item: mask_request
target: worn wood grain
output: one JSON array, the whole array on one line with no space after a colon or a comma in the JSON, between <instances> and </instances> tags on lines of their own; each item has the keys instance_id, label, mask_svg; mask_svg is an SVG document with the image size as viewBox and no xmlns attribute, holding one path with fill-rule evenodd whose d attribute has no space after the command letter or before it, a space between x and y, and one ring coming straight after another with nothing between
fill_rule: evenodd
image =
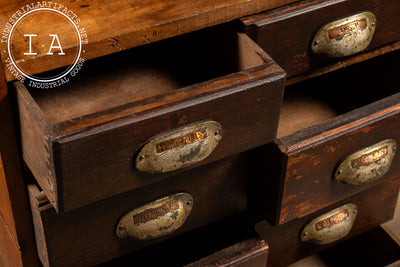
<instances>
[{"instance_id":1,"label":"worn wood grain","mask_svg":"<svg viewBox=\"0 0 400 267\"><path fill-rule=\"evenodd\" d=\"M82 208L63 214L57 214L51 204L43 201L44 194L35 189L34 185L29 189L32 206L40 258L45 266L90 266L101 263L189 231L209 224L224 218L246 210L248 206L247 183L249 164L248 154L242 153L197 168L178 175L172 178L110 198ZM193 208L186 221L179 229L168 235L154 240L122 240L117 238L115 234L115 228L119 220L126 212L153 201L179 192L186 192L193 196Z\"/></svg>"},{"instance_id":2,"label":"worn wood grain","mask_svg":"<svg viewBox=\"0 0 400 267\"><path fill-rule=\"evenodd\" d=\"M17 145L8 93L7 85L5 81L3 67L0 63L0 124L1 126L0 135L0 229L1 233L0 240L1 248L0 259L0 263L6 264L3 266L38 266L38 261L35 248L33 232L28 202L22 172L21 160Z\"/></svg>"},{"instance_id":3,"label":"worn wood grain","mask_svg":"<svg viewBox=\"0 0 400 267\"><path fill-rule=\"evenodd\" d=\"M290 3L295 0L271 0L267 1L245 0L218 0L196 1L183 0L177 1L173 0L163 1L119 1L106 2L98 0L92 1L69 1L63 0L57 2L63 6L61 10L66 7L80 18L79 26L87 31L88 43L84 45L85 53L83 57L87 60L141 45L146 44L229 21L247 15L256 13ZM64 47L65 57L58 56L55 60L46 54L47 50L43 49L36 56L20 57L20 63L31 70L32 75L68 65L71 61L70 54L76 54L76 44L72 43ZM57 32L67 41L75 38L74 31L68 30L63 20L40 18L36 22L40 27L40 32ZM7 0L2 2L0 10L0 25L5 25L11 16L31 1L21 0L15 1ZM14 44L21 48L15 53L23 55L26 47L25 38L20 38L20 43ZM33 25L27 25L18 30L18 34L24 35ZM7 71L7 81L14 80L13 76ZM34 44L35 48L40 48L41 44Z\"/></svg>"},{"instance_id":4,"label":"worn wood grain","mask_svg":"<svg viewBox=\"0 0 400 267\"><path fill-rule=\"evenodd\" d=\"M287 71L290 78L307 73L311 71L311 75L318 75L329 70L331 68L337 68L342 67L353 62L347 58L338 58L334 59L321 57L313 54L310 48L311 43L314 36L323 25L341 18L365 11L371 11L376 15L377 21L377 28L371 43L364 52L390 44L400 40L400 33L399 29L400 25L397 15L400 12L398 2L395 0L388 1L384 0L371 0L367 1L359 0L318 0L314 1L301 1L276 9L252 16L245 17L241 19L245 31L269 54ZM306 77L300 77L301 80ZM369 54L370 57L375 55Z\"/></svg>"},{"instance_id":5,"label":"worn wood grain","mask_svg":"<svg viewBox=\"0 0 400 267\"><path fill-rule=\"evenodd\" d=\"M0 204L1 208L0 213L0 248L2 252L0 255L0 266L23 266L22 259L20 252L20 247L17 239L15 225L14 216L12 208L10 201L6 180L2 158L0 152Z\"/></svg>"},{"instance_id":6,"label":"worn wood grain","mask_svg":"<svg viewBox=\"0 0 400 267\"><path fill-rule=\"evenodd\" d=\"M298 75L288 79L286 83L287 86L315 77L346 67L380 56L400 49L400 42L396 42L389 45L379 48L365 52L359 55L353 56L340 61L311 71L306 73L307 74Z\"/></svg>"},{"instance_id":7,"label":"worn wood grain","mask_svg":"<svg viewBox=\"0 0 400 267\"><path fill-rule=\"evenodd\" d=\"M371 230L355 237L344 241L334 246L323 251L289 265L291 267L342 266L344 265L349 266L378 266L393 267L398 266L400 255L400 247L385 231L381 225ZM339 258L338 255L342 255Z\"/></svg>"},{"instance_id":8,"label":"worn wood grain","mask_svg":"<svg viewBox=\"0 0 400 267\"><path fill-rule=\"evenodd\" d=\"M259 238L249 238L249 239L231 246L215 253L200 260L187 265L185 267L207 266L214 267L220 266L239 267L251 266L256 267L262 267L266 266L267 262L268 252L268 246L265 241Z\"/></svg>"},{"instance_id":9,"label":"worn wood grain","mask_svg":"<svg viewBox=\"0 0 400 267\"><path fill-rule=\"evenodd\" d=\"M152 184L170 177L182 171L151 175L139 172L134 165L137 152L151 138L184 126L206 120L214 120L222 124L223 138L208 158L185 169L187 170L272 141L276 134L285 76L285 72L266 54L246 36L217 27L206 31L137 48L138 50L94 62L91 71L77 83L72 83L67 87L48 91L27 89L20 83L15 84L19 101L24 157L37 180L59 212L69 211L132 189ZM111 72L106 66L118 63Z\"/></svg>"},{"instance_id":10,"label":"worn wood grain","mask_svg":"<svg viewBox=\"0 0 400 267\"><path fill-rule=\"evenodd\" d=\"M260 235L268 244L270 248L269 252L268 265L276 267L285 266L308 256L324 250L347 239L349 239L360 234L368 231L391 219L393 215L396 204L399 191L400 180L396 178L384 182L378 185L353 196L340 201L317 212L299 219L294 220L280 226L274 227L264 221L256 224L256 230ZM357 216L350 234L343 239L327 245L317 245L300 241L299 236L304 226L314 218L346 203L353 203L357 205L358 209Z\"/></svg>"},{"instance_id":11,"label":"worn wood grain","mask_svg":"<svg viewBox=\"0 0 400 267\"><path fill-rule=\"evenodd\" d=\"M225 257L228 255L232 256L231 252L243 259L247 255L250 261L255 255L265 267L265 250L268 250L268 246L265 241L260 238L254 229L254 222L251 222L249 212L245 211L232 216L228 216L214 223L208 225L169 239L101 264L97 267L127 267L132 265L132 262L144 262L149 266L158 266L167 265L173 267L185 266L208 259L212 260L209 264L218 264L218 262L228 264L235 264L235 257ZM221 255L220 261L211 255ZM179 257L175 257L177 251L179 251ZM240 247L244 250L235 250ZM247 253L253 251L255 253ZM212 259L218 260L216 262Z\"/></svg>"},{"instance_id":12,"label":"worn wood grain","mask_svg":"<svg viewBox=\"0 0 400 267\"><path fill-rule=\"evenodd\" d=\"M400 132L399 126L400 114L400 96L395 78L397 72L383 66L394 64L399 53L395 52L353 67L286 88L286 92L281 119L287 122L281 120L278 132L291 134L281 137L273 143L260 150L258 156L259 165L262 169L260 179L260 188L266 188L270 193L260 192L261 196L268 195L264 201L270 201L271 196L275 196L276 206L264 209L267 217L271 223L282 224L294 219L307 215L348 196L380 183L384 179L397 176L399 164L393 163L389 172L383 177L370 183L358 186L347 185L336 182L333 176L339 163L349 155L355 152L384 140L392 138L399 142ZM303 109L296 107L301 102L305 103L306 109L315 108L307 113ZM297 129L293 129L294 125L290 122L293 118L301 122ZM349 75L354 78L343 84L341 78ZM280 182L273 181L271 177L279 177ZM364 79L364 77L380 77L376 79ZM316 125L302 129L301 124L305 127L311 124ZM394 161L400 160L397 152ZM311 106L304 100L311 99ZM330 120L331 114L339 114ZM319 106L314 107L317 99ZM302 99L298 103L295 99Z\"/></svg>"}]
</instances>

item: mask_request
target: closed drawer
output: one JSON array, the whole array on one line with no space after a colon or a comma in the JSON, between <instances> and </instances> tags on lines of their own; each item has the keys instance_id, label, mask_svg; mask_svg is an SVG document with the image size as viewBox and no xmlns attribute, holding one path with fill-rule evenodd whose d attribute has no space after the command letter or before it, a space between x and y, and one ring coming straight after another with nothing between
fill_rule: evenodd
<instances>
[{"instance_id":1,"label":"closed drawer","mask_svg":"<svg viewBox=\"0 0 400 267\"><path fill-rule=\"evenodd\" d=\"M248 206L247 195L247 174L249 166L249 158L247 154L241 153L179 174L172 178L155 184L128 192L64 214L58 214L43 193L34 185L29 186L29 191L39 258L45 266L91 266L98 264L183 233L204 226L221 219L245 210ZM186 194L186 198L164 199L169 196L176 196L176 194ZM181 208L186 205L191 207Z\"/></svg>"},{"instance_id":2,"label":"closed drawer","mask_svg":"<svg viewBox=\"0 0 400 267\"><path fill-rule=\"evenodd\" d=\"M388 180L374 187L348 198L307 216L290 222L280 226L272 226L265 221L257 223L256 230L263 239L268 243L270 250L268 260L268 266L286 266L298 260L326 249L345 240L366 232L378 226L383 223L392 219L396 206L397 200L399 193L400 179L397 178ZM325 244L318 244L311 238L307 240L303 238L305 231L308 231L310 224L314 229L318 229L326 235L329 231L337 233L337 239ZM348 204L354 205L356 209L350 210L354 216L354 220L346 232L342 232L339 228L345 229L352 214L344 215ZM343 265L347 266L347 258L343 257L340 261ZM341 257L341 254L336 254L336 257ZM314 233L308 232L309 236ZM351 248L357 250L357 248Z\"/></svg>"},{"instance_id":3,"label":"closed drawer","mask_svg":"<svg viewBox=\"0 0 400 267\"><path fill-rule=\"evenodd\" d=\"M284 101L282 107L277 140L258 151L257 158L261 169L256 189L260 198L259 203L266 217L273 224L283 224L289 221L309 214L377 184L386 179L397 176L400 171L400 155L396 152L400 143L400 99L395 71L389 68L399 60L400 53L396 52L357 65L286 88ZM265 203L275 203L269 206Z\"/></svg>"},{"instance_id":4,"label":"closed drawer","mask_svg":"<svg viewBox=\"0 0 400 267\"><path fill-rule=\"evenodd\" d=\"M400 21L396 18L400 11L400 6L396 0L385 1L381 0L320 0L316 1L302 1L277 9L268 12L247 17L240 19L246 32L288 72L288 76L291 77L308 72L339 61L345 57L367 51L400 40ZM364 24L365 14L358 17L351 17L364 12L370 12L374 14L376 21L373 27L374 32L369 39L365 39L364 33L369 32L368 25ZM325 26L342 19L345 20L325 29L323 36L315 38L318 32ZM346 53L331 55L325 51L325 46L332 51L337 51L337 47L343 47ZM340 31L335 34L335 29Z\"/></svg>"},{"instance_id":5,"label":"closed drawer","mask_svg":"<svg viewBox=\"0 0 400 267\"><path fill-rule=\"evenodd\" d=\"M65 212L137 188L165 179L185 169L211 162L269 142L275 138L284 83L285 73L277 64L244 34L237 34L224 27L210 29L149 45L111 56L86 62L86 73L81 73L79 78L62 87L45 90L26 88L20 83L15 83L20 119L23 157L52 204L58 212Z\"/></svg>"}]
</instances>

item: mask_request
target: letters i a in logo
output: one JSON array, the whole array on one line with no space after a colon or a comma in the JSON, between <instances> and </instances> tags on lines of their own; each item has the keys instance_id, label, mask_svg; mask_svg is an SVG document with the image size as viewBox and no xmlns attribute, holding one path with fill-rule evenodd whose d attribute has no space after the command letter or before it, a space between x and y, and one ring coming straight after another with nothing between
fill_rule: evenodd
<instances>
[{"instance_id":1,"label":"letters i a in logo","mask_svg":"<svg viewBox=\"0 0 400 267\"><path fill-rule=\"evenodd\" d=\"M47 7L36 7L32 4L22 8L12 16L11 23L9 23L6 35L3 31L2 41L7 40L6 68L8 69L8 75L13 75L18 79L24 81L21 77L26 78L28 86L39 88L47 89L59 86L69 81L69 78L75 76L82 66L84 60L82 56L84 52L83 45L88 44L86 31L73 11L60 4L46 2ZM36 62L40 58L40 65ZM49 70L53 70L50 72L45 72Z\"/></svg>"}]
</instances>

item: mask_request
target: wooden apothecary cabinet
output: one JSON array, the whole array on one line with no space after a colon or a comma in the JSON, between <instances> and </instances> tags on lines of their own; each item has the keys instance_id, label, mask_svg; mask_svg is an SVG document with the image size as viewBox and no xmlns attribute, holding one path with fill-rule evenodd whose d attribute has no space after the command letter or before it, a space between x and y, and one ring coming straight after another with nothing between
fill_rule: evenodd
<instances>
[{"instance_id":1,"label":"wooden apothecary cabinet","mask_svg":"<svg viewBox=\"0 0 400 267\"><path fill-rule=\"evenodd\" d=\"M237 214L255 211L269 222L259 223L256 228L263 239L246 236L211 256L204 255L188 266L217 265L222 261L229 266L246 266L251 263L265 265L269 253L268 266L282 266L341 241L343 237L322 246L302 241L306 225L316 222L325 229L330 218L339 225L353 213L358 214L344 238L351 238L392 218L399 188L399 155L396 151L400 140L400 95L395 83L396 71L385 67L400 58L398 52L313 79L307 79L399 48L400 22L396 17L400 7L395 1L322 0L314 1L289 1L239 3L247 11L239 12L233 7L235 15L220 16L225 7L215 5L215 18L207 12L196 15L213 19L213 23L200 25L190 17L184 19L195 24L191 33L87 61L87 66L78 79L63 87L45 91L26 87L18 82L9 84L15 97L20 132L22 157L33 175L28 188L39 257L44 266L86 266L101 263L129 253L164 243ZM158 24L151 41L189 32L186 28L172 31L166 25ZM133 35L122 33L112 43L127 42L127 48L143 43L130 39ZM139 229L158 220L166 224L154 224L150 234L139 235ZM231 25L221 25L199 31L195 30L230 20L249 14ZM114 52L103 44L95 42L107 54ZM246 33L239 33L230 26L238 25ZM343 51L341 43L353 43ZM326 45L333 42L336 48L326 49ZM332 211L337 212L329 217L321 217ZM232 221L224 221L225 225L237 225ZM279 8L256 14L266 8ZM285 86L286 72L291 79ZM254 224L254 217L250 216L248 223ZM356 41L359 34L363 42Z\"/></svg>"}]
</instances>

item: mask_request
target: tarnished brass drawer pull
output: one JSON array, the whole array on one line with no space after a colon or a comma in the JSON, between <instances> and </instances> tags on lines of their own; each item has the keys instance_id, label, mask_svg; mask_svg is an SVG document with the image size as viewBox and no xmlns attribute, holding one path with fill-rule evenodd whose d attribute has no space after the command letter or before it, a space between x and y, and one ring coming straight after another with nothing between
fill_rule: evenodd
<instances>
[{"instance_id":1,"label":"tarnished brass drawer pull","mask_svg":"<svg viewBox=\"0 0 400 267\"><path fill-rule=\"evenodd\" d=\"M151 140L145 145L139 153L136 159L136 168L141 171L149 173L166 172L182 168L200 161L208 157L218 144L222 137L222 127L218 122L212 121L207 121L194 125L188 126L184 128L161 136Z\"/></svg>"},{"instance_id":2,"label":"tarnished brass drawer pull","mask_svg":"<svg viewBox=\"0 0 400 267\"><path fill-rule=\"evenodd\" d=\"M313 40L311 46L311 50L316 54L322 54L329 57L339 57L348 56L360 52L369 46L375 32L376 26L376 16L371 12L363 12L358 14L326 24L318 31Z\"/></svg>"},{"instance_id":3,"label":"tarnished brass drawer pull","mask_svg":"<svg viewBox=\"0 0 400 267\"><path fill-rule=\"evenodd\" d=\"M131 239L148 240L161 237L171 233L181 227L189 215L193 206L193 199L191 195L186 193L180 193L162 198L126 213L120 220L116 228L116 234L118 238L125 239Z\"/></svg>"},{"instance_id":4,"label":"tarnished brass drawer pull","mask_svg":"<svg viewBox=\"0 0 400 267\"><path fill-rule=\"evenodd\" d=\"M330 243L340 239L346 236L351 230L355 220L358 211L356 205L351 203L335 209L314 219L305 226L302 232L300 237L302 241L306 242L310 242L321 245Z\"/></svg>"},{"instance_id":5,"label":"tarnished brass drawer pull","mask_svg":"<svg viewBox=\"0 0 400 267\"><path fill-rule=\"evenodd\" d=\"M366 148L365 148L350 155L339 165L335 173L335 179L341 183L355 185L359 185L367 183L377 179L386 174L389 170L397 149L397 145L396 141L392 139L388 139Z\"/></svg>"}]
</instances>

